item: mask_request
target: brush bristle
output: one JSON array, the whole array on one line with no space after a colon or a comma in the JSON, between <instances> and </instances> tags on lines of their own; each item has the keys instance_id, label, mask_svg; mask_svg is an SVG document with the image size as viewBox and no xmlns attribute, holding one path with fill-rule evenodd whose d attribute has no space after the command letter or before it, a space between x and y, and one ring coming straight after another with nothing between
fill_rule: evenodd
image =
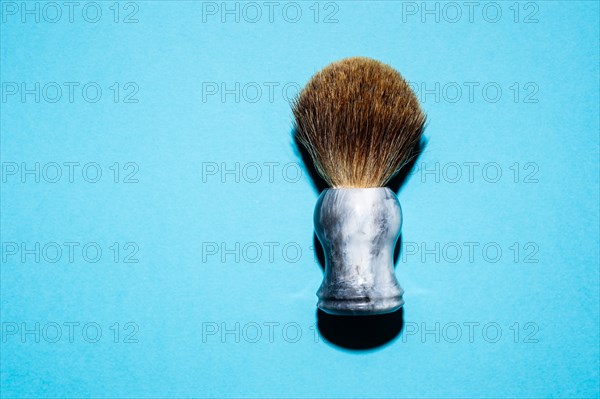
<instances>
[{"instance_id":1,"label":"brush bristle","mask_svg":"<svg viewBox=\"0 0 600 399\"><path fill-rule=\"evenodd\" d=\"M318 172L330 186L364 188L384 186L411 158L422 134L426 118L414 93L399 73L391 67L376 60L362 57L352 57L333 63L314 75L292 104L295 121L295 134L298 141L304 145L311 157Z\"/></svg>"}]
</instances>

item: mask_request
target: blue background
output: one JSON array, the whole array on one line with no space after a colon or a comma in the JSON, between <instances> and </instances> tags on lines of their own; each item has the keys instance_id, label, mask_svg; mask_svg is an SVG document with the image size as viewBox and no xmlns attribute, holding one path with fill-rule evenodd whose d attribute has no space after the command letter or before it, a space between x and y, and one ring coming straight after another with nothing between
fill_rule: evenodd
<instances>
[{"instance_id":1,"label":"blue background","mask_svg":"<svg viewBox=\"0 0 600 399\"><path fill-rule=\"evenodd\" d=\"M298 2L302 14L295 23L295 4L280 2L270 22L267 7L260 1L261 19L253 23L256 9L238 2L239 15L221 14L223 3L144 1L118 3L119 17L116 23L113 2L97 2L103 14L96 24L82 18L82 2L70 23L65 5L58 21L44 3L28 2L28 8L40 7L40 22L3 1L1 31L2 131L1 397L455 397L599 397L599 81L599 2L481 2L469 20L468 8L459 2L461 17L446 3L427 3L438 15L422 13L422 2ZM426 148L398 194L405 216L397 275L405 291L404 330L394 340L368 350L353 350L324 338L316 327L315 294L323 274L313 255L312 213L318 194L291 138L291 115L287 101L315 72L333 60L355 55L369 56L391 64L413 83L429 119ZM61 180L52 184L51 162L80 162L71 183L63 166ZM57 103L49 83L78 82L71 103L65 85ZM91 81L103 89L98 102L87 102L80 89ZM39 97L6 94L24 82L31 88L40 83ZM92 242L103 251L96 263L83 258L81 247ZM102 171L101 180L92 184L93 170L82 178L81 165L95 162ZM11 245L33 248L40 242L40 262ZM23 163L30 169L40 162L40 177L20 174ZM65 242L79 243L71 263ZM100 327L102 335L95 343L95 329L82 330L84 325ZM78 323L71 341L65 323ZM53 242L64 249L54 264L55 248ZM119 101L110 87L119 82ZM477 162L471 179L467 162ZM62 337L52 343L58 324ZM222 84L234 93L222 96ZM476 85L471 99L466 85ZM118 161L118 178L110 167ZM476 246L472 258L466 245Z\"/></svg>"}]
</instances>

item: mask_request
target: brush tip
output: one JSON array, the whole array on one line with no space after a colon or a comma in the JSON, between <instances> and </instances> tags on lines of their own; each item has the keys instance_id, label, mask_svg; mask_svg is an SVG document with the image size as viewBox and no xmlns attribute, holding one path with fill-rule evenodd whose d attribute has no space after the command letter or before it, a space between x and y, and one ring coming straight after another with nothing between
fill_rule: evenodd
<instances>
[{"instance_id":1,"label":"brush tip","mask_svg":"<svg viewBox=\"0 0 600 399\"><path fill-rule=\"evenodd\" d=\"M379 61L365 57L350 57L330 64L313 76L292 104L296 139L307 149L319 173L331 187L377 187L385 185L414 154L414 150L421 137L426 118L415 95L406 81L394 68Z\"/></svg>"}]
</instances>

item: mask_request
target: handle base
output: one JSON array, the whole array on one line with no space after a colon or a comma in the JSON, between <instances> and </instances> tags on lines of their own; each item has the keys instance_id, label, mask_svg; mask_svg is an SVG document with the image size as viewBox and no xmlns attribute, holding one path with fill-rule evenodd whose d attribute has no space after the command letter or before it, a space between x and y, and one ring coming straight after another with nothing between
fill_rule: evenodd
<instances>
[{"instance_id":1,"label":"handle base","mask_svg":"<svg viewBox=\"0 0 600 399\"><path fill-rule=\"evenodd\" d=\"M404 302L402 298L402 294L393 297L377 298L362 296L364 297L349 298L345 295L343 298L329 297L319 297L317 307L327 313L334 315L349 315L353 316L368 315L375 315L391 313L395 312L403 306Z\"/></svg>"}]
</instances>

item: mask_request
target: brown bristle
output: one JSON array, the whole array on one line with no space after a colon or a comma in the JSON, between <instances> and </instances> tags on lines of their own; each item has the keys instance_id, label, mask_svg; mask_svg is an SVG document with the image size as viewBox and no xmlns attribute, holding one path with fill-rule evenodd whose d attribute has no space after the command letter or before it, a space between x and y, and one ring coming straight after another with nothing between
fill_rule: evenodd
<instances>
[{"instance_id":1,"label":"brown bristle","mask_svg":"<svg viewBox=\"0 0 600 399\"><path fill-rule=\"evenodd\" d=\"M391 67L378 61L362 57L352 57L333 63L314 75L293 103L293 110L297 140L304 145L312 158L317 170L330 186L366 188L383 186L409 161L421 136L426 118L414 93L399 73Z\"/></svg>"}]
</instances>

